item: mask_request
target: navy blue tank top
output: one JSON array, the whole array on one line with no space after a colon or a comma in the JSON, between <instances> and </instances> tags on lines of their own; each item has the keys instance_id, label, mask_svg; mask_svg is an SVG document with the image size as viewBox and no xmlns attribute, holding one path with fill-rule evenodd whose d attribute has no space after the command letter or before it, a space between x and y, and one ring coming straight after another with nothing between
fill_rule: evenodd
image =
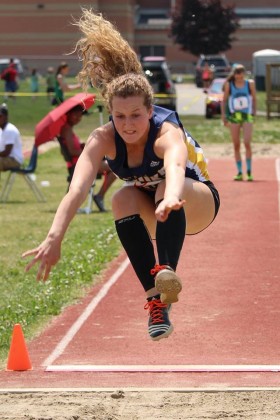
<instances>
[{"instance_id":1,"label":"navy blue tank top","mask_svg":"<svg viewBox=\"0 0 280 420\"><path fill-rule=\"evenodd\" d=\"M156 106L154 106L154 111L150 123L150 127L141 165L132 168L128 167L128 162L126 144L115 128L115 135L116 157L112 160L107 157L106 158L111 169L119 178L133 185L151 190L156 189L158 183L165 179L165 170L163 164L163 159L159 158L154 152L154 143L157 137L159 130L165 121L171 122L179 126L184 130L183 126L176 112ZM186 170L186 176L205 182L209 180L206 164L202 150L196 141L185 131L189 158ZM111 119L114 126L114 122L112 118Z\"/></svg>"}]
</instances>

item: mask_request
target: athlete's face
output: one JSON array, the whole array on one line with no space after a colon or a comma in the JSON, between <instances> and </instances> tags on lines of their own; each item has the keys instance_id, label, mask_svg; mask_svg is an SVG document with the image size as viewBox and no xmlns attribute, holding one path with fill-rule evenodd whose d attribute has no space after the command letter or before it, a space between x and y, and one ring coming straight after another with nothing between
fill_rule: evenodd
<instances>
[{"instance_id":1,"label":"athlete's face","mask_svg":"<svg viewBox=\"0 0 280 420\"><path fill-rule=\"evenodd\" d=\"M245 76L245 74L243 70L238 70L234 72L234 76L236 81L243 81Z\"/></svg>"},{"instance_id":2,"label":"athlete's face","mask_svg":"<svg viewBox=\"0 0 280 420\"><path fill-rule=\"evenodd\" d=\"M125 142L130 144L137 143L146 142L150 125L149 121L152 116L152 109L147 109L143 102L143 96L133 96L125 98L115 96L112 101L112 107L111 112L117 132L118 132Z\"/></svg>"}]
</instances>

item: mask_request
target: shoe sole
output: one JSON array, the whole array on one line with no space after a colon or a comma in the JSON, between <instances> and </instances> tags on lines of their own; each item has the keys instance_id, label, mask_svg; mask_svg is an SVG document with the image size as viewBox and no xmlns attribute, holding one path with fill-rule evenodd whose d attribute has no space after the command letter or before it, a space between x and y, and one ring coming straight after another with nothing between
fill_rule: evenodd
<instances>
[{"instance_id":1,"label":"shoe sole","mask_svg":"<svg viewBox=\"0 0 280 420\"><path fill-rule=\"evenodd\" d=\"M180 279L176 274L176 273L172 271L167 269L163 269L156 275L155 280L155 287L160 294L160 298L161 302L165 304L169 304L174 303L178 301L178 295L182 289L182 283Z\"/></svg>"},{"instance_id":2,"label":"shoe sole","mask_svg":"<svg viewBox=\"0 0 280 420\"><path fill-rule=\"evenodd\" d=\"M168 338L171 333L173 332L174 328L172 324L171 324L169 328L165 333L160 335L156 337L152 337L150 338L154 341L158 341L164 338Z\"/></svg>"}]
</instances>

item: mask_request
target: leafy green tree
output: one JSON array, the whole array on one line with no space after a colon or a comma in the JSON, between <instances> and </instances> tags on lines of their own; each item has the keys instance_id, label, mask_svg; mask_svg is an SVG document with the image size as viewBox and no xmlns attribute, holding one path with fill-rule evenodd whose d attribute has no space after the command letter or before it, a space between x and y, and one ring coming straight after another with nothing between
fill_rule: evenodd
<instances>
[{"instance_id":1,"label":"leafy green tree","mask_svg":"<svg viewBox=\"0 0 280 420\"><path fill-rule=\"evenodd\" d=\"M239 27L238 19L233 6L223 5L221 0L183 0L180 5L175 10L172 17L171 36L176 44L180 44L182 50L191 52L193 55L206 54L215 54L229 50L234 39L232 35Z\"/></svg>"}]
</instances>

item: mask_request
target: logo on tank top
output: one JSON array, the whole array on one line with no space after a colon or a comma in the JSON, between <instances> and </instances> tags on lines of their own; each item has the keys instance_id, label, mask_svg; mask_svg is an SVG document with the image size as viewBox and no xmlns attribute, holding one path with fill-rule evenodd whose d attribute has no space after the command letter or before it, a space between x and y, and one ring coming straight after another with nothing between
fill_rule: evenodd
<instances>
[{"instance_id":1,"label":"logo on tank top","mask_svg":"<svg viewBox=\"0 0 280 420\"><path fill-rule=\"evenodd\" d=\"M151 161L150 166L151 167L155 167L159 165L161 163L158 161Z\"/></svg>"}]
</instances>

